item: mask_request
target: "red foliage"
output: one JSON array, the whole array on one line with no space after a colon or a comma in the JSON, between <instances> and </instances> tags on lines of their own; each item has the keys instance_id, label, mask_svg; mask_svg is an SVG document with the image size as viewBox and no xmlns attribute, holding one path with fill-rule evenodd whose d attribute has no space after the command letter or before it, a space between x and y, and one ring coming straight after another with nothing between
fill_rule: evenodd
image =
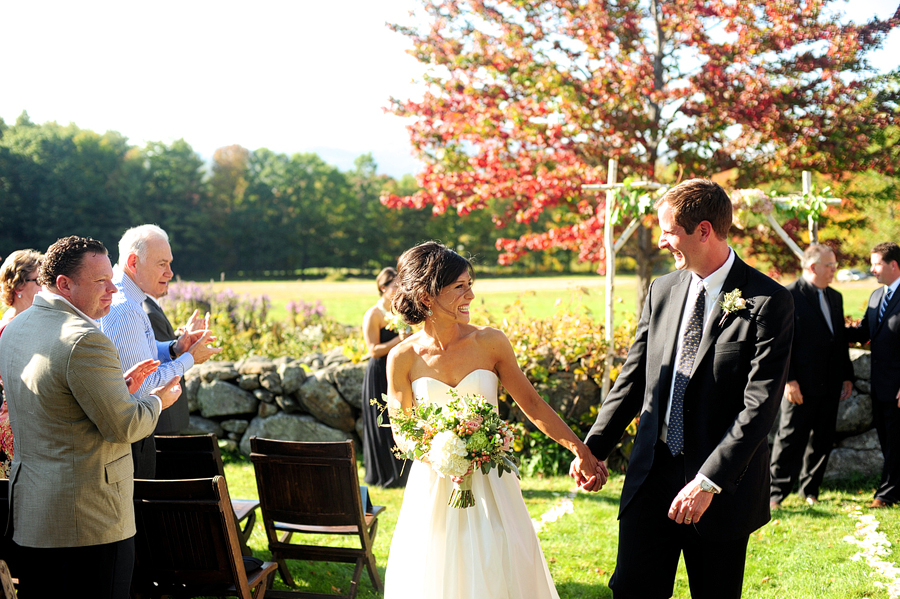
<instances>
[{"instance_id":1,"label":"red foliage","mask_svg":"<svg viewBox=\"0 0 900 599\"><path fill-rule=\"evenodd\" d=\"M497 241L502 263L514 260L525 252L555 247L577 250L583 260L601 260L605 195L581 192L581 184L604 182L606 160L617 158L622 176L653 177L660 158L679 165L685 176L704 176L738 166L741 186L804 169L831 172L875 170L892 175L899 167L888 151L873 150L872 141L899 121L897 84L871 74L864 55L881 44L887 31L900 24L900 8L890 20L842 25L829 0L550 0L536 3L517 0L426 0L422 28L392 26L413 41L412 54L431 68L424 78L428 90L420 101L392 99L391 112L412 119L408 127L412 144L426 166L417 176L421 190L411 197L382 197L386 206L432 207L437 214L453 208L460 214L497 205L494 221L501 228L509 221L534 222L544 211L552 211L554 226L546 232Z\"/></svg>"}]
</instances>

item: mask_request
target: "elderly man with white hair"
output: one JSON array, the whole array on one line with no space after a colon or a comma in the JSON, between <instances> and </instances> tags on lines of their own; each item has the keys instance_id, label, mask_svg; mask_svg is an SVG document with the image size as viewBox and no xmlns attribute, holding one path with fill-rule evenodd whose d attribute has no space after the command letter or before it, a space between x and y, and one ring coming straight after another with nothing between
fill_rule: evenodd
<instances>
[{"instance_id":1,"label":"elderly man with white hair","mask_svg":"<svg viewBox=\"0 0 900 599\"><path fill-rule=\"evenodd\" d=\"M137 395L143 394L175 376L181 376L194 365L202 363L222 350L209 345L213 340L208 329L208 317L200 319L195 312L186 328L186 333L173 342L157 342L149 319L141 304L148 295L163 296L173 275L171 268L173 258L166 231L155 225L146 224L125 231L119 243L119 258L114 270L113 282L118 289L109 312L101 321L101 329L112 341L118 350L123 370L147 359L159 360L160 364L156 372L147 377ZM152 435L131 445L136 478L154 478L156 467L155 443ZM187 402L183 396L179 401Z\"/></svg>"}]
</instances>

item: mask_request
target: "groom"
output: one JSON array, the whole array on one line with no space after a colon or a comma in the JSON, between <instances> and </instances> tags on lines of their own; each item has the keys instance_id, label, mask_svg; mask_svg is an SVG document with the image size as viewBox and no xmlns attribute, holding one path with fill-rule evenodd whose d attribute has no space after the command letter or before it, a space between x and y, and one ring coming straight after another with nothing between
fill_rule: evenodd
<instances>
[{"instance_id":1,"label":"groom","mask_svg":"<svg viewBox=\"0 0 900 599\"><path fill-rule=\"evenodd\" d=\"M585 441L596 457L606 459L636 415L640 419L621 498L617 565L609 584L616 598L663 599L671 596L680 553L684 553L692 598L740 598L749 534L769 521L769 452L766 438L778 410L785 384L793 330L793 302L789 291L741 261L729 247L726 239L732 220L732 203L723 189L713 182L695 178L673 187L656 204L661 230L658 247L672 252L677 271L654 280L650 287L636 334L625 364ZM597 491L601 483L579 480L586 490Z\"/></svg>"}]
</instances>

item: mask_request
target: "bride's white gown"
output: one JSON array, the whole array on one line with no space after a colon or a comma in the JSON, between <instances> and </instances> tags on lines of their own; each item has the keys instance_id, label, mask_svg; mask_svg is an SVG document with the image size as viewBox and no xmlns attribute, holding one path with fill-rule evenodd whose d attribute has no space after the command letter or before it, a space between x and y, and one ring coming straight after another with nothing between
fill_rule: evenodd
<instances>
[{"instance_id":1,"label":"bride's white gown","mask_svg":"<svg viewBox=\"0 0 900 599\"><path fill-rule=\"evenodd\" d=\"M487 476L478 471L473 476L474 506L466 509L451 508L447 504L453 485L451 479L439 477L429 465L415 460L412 466L391 545L385 580L385 599L531 599L558 598L515 475L508 473L499 478L495 467ZM496 407L498 379L494 371L476 370L467 375L455 388L460 395L475 393L482 395ZM451 387L440 381L427 377L414 380L411 388L418 401L445 404L450 398L447 392Z\"/></svg>"}]
</instances>

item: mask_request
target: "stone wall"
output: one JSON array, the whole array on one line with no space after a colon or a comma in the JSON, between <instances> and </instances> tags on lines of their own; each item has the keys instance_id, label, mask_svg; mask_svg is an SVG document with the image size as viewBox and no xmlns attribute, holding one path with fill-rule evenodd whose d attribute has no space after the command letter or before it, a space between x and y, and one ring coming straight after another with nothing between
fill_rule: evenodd
<instances>
[{"instance_id":1,"label":"stone wall","mask_svg":"<svg viewBox=\"0 0 900 599\"><path fill-rule=\"evenodd\" d=\"M225 441L226 449L250 455L250 436L299 441L338 441L352 439L359 443L362 433L361 411L362 387L366 363L352 364L339 348L327 354L316 354L298 359L285 357L270 359L251 356L237 362L212 361L192 368L185 376L183 385L191 413L189 426L183 434L213 433ZM538 385L538 390L556 410L569 419L576 419L600 402L600 388L591 380L577 380L571 373L559 372L551 375L550 382ZM510 420L526 422L527 418L518 410L501 401L500 408L501 416Z\"/></svg>"},{"instance_id":2,"label":"stone wall","mask_svg":"<svg viewBox=\"0 0 900 599\"><path fill-rule=\"evenodd\" d=\"M840 403L836 430L837 434L836 445L831 454L825 477L831 480L850 477L855 474L870 476L880 475L883 463L883 456L874 427L872 401L870 394L871 359L869 350L851 349L850 353L856 379L851 397Z\"/></svg>"},{"instance_id":3,"label":"stone wall","mask_svg":"<svg viewBox=\"0 0 900 599\"><path fill-rule=\"evenodd\" d=\"M361 429L360 413L362 386L366 364L352 364L338 349L327 354L316 354L300 359L284 357L273 360L252 356L237 362L211 361L193 368L186 373L183 385L191 413L189 426L183 434L213 433L226 442L226 448L249 455L251 436L297 441L341 441L347 439L359 440Z\"/></svg>"},{"instance_id":4,"label":"stone wall","mask_svg":"<svg viewBox=\"0 0 900 599\"><path fill-rule=\"evenodd\" d=\"M352 364L339 348L327 354L316 354L298 359L283 357L272 360L252 356L237 362L210 362L194 367L186 374L183 387L191 410L190 423L184 434L214 433L226 443L228 449L250 455L249 440L251 436L298 441L339 441L353 438L358 444L363 430L360 416L362 387L366 363ZM866 350L850 349L856 380L851 397L840 403L837 426L837 442L829 461L825 479L847 478L855 474L876 475L881 471L883 458L873 425L872 401L870 394L870 353ZM556 410L571 420L578 418L600 402L600 388L591 380L577 380L571 373L555 372L549 383L537 385L537 389ZM528 420L514 407L510 411L508 403L500 402L501 417L516 421Z\"/></svg>"}]
</instances>

